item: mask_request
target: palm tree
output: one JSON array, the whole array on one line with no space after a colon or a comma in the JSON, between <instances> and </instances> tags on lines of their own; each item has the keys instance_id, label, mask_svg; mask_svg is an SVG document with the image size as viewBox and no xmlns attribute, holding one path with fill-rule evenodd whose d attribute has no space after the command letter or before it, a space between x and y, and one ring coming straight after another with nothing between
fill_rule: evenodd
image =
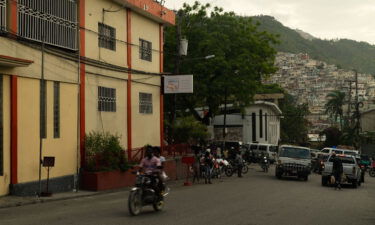
<instances>
[{"instance_id":1,"label":"palm tree","mask_svg":"<svg viewBox=\"0 0 375 225\"><path fill-rule=\"evenodd\" d=\"M326 97L328 100L326 104L325 105L325 112L328 113L331 118L333 117L335 120L336 122L338 117L340 121L340 127L341 131L343 127L342 121L343 123L343 107L345 99L345 93L338 90L335 90L335 91L328 93Z\"/></svg>"}]
</instances>

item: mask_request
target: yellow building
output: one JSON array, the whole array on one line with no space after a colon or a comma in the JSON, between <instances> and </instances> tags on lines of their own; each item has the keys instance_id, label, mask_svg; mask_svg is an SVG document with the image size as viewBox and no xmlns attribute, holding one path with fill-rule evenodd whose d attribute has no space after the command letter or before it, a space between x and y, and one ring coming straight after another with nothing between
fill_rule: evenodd
<instances>
[{"instance_id":1,"label":"yellow building","mask_svg":"<svg viewBox=\"0 0 375 225\"><path fill-rule=\"evenodd\" d=\"M50 186L54 192L76 189L78 173L84 162L85 151L83 143L85 134L91 131L107 131L121 136L121 143L131 156L131 149L141 147L146 144L161 145L163 138L163 96L161 92L161 74L163 70L163 26L174 24L174 13L153 0L4 0L0 0L0 196L9 194L22 195L36 194L43 188L47 174L45 169L40 162L44 157L55 156L55 162L50 174Z\"/></svg>"}]
</instances>

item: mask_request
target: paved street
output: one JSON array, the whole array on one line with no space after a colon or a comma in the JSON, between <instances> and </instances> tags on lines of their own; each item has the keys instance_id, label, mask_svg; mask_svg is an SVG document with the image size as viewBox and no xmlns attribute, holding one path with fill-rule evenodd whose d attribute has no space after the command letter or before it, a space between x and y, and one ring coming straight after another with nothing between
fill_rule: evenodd
<instances>
[{"instance_id":1,"label":"paved street","mask_svg":"<svg viewBox=\"0 0 375 225\"><path fill-rule=\"evenodd\" d=\"M291 225L350 224L371 225L375 224L375 178L366 177L366 183L356 190L346 186L342 191L336 191L330 188L320 186L320 175L312 175L308 182L291 179L276 180L273 169L267 174L260 172L259 167L253 167L244 178L225 178L220 182L215 179L213 185L197 185L190 187L184 187L179 185L173 186L164 211L160 213L154 213L151 208L145 208L144 213L137 217L130 217L127 210L127 197L128 193L124 191L69 200L59 201L2 209L0 211L0 225L42 225L46 224L51 225L59 224L112 225L128 224L135 225L197 225L201 224L208 225L255 225L266 224Z\"/></svg>"}]
</instances>

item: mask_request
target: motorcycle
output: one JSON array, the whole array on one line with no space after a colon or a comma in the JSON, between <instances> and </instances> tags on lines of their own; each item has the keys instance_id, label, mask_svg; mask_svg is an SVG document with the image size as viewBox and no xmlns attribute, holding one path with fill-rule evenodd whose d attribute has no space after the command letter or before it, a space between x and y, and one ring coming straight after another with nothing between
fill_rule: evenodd
<instances>
[{"instance_id":1,"label":"motorcycle","mask_svg":"<svg viewBox=\"0 0 375 225\"><path fill-rule=\"evenodd\" d=\"M133 172L133 174L136 174L136 182L134 187L130 191L128 201L128 205L129 213L134 216L138 215L141 211L143 206L152 205L155 211L161 211L164 206L164 197L169 194L169 188L165 187L165 192L163 193L156 191L159 180L159 176L155 173L151 174L142 174L139 172Z\"/></svg>"},{"instance_id":2,"label":"motorcycle","mask_svg":"<svg viewBox=\"0 0 375 225\"><path fill-rule=\"evenodd\" d=\"M375 167L371 167L369 170L369 174L371 177L375 177Z\"/></svg>"},{"instance_id":3,"label":"motorcycle","mask_svg":"<svg viewBox=\"0 0 375 225\"><path fill-rule=\"evenodd\" d=\"M236 173L238 169L238 164L233 161L232 161L226 166L225 171L226 176L230 177L235 173ZM242 174L246 174L247 173L249 169L248 165L245 160L243 160L242 167Z\"/></svg>"},{"instance_id":4,"label":"motorcycle","mask_svg":"<svg viewBox=\"0 0 375 225\"><path fill-rule=\"evenodd\" d=\"M263 168L263 172L268 172L269 166L269 162L267 158L268 157L263 157L263 159L261 159L261 163L260 163L261 165L262 170Z\"/></svg>"}]
</instances>

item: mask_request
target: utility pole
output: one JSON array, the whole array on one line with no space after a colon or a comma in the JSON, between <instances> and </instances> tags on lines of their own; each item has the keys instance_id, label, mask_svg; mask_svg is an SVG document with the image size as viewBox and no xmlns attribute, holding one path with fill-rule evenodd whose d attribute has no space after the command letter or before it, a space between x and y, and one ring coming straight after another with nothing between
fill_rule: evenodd
<instances>
[{"instance_id":1,"label":"utility pole","mask_svg":"<svg viewBox=\"0 0 375 225\"><path fill-rule=\"evenodd\" d=\"M177 18L176 29L176 52L177 52L175 60L175 72L174 70L175 75L176 75L180 74L181 56L180 52L181 44L180 42L181 38L181 22L182 12L180 11L179 10L176 14ZM175 93L172 98L172 110L170 120L171 118L171 124L170 141L174 143L174 138L173 140L174 132L174 125L176 117L177 94Z\"/></svg>"},{"instance_id":2,"label":"utility pole","mask_svg":"<svg viewBox=\"0 0 375 225\"><path fill-rule=\"evenodd\" d=\"M360 146L360 112L359 108L361 103L359 102L358 91L358 74L356 70L355 72L355 85L356 90L355 103L355 111L356 109L355 116L355 140L356 148L359 148Z\"/></svg>"},{"instance_id":3,"label":"utility pole","mask_svg":"<svg viewBox=\"0 0 375 225\"><path fill-rule=\"evenodd\" d=\"M225 86L225 91L224 95L225 93L224 100L224 108L223 123L223 149L225 150L226 134L226 123L227 107L227 86Z\"/></svg>"}]
</instances>

